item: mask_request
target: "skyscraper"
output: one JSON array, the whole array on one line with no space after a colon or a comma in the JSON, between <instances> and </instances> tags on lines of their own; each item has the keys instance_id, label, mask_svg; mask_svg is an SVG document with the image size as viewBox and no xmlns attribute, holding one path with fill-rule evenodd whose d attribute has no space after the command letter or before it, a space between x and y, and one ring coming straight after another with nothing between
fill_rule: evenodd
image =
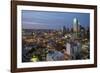
<instances>
[{"instance_id":1,"label":"skyscraper","mask_svg":"<svg viewBox=\"0 0 100 73\"><path fill-rule=\"evenodd\" d=\"M67 30L65 26L63 26L62 31L63 33L63 37L67 32Z\"/></svg>"},{"instance_id":2,"label":"skyscraper","mask_svg":"<svg viewBox=\"0 0 100 73\"><path fill-rule=\"evenodd\" d=\"M80 24L77 18L74 18L73 21L73 28L74 38L77 38L78 36L78 34L80 30Z\"/></svg>"}]
</instances>

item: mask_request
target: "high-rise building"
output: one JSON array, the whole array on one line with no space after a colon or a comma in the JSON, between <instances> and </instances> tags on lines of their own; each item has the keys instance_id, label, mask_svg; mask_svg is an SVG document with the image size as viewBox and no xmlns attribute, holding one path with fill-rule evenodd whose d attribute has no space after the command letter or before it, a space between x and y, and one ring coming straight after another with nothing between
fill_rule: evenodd
<instances>
[{"instance_id":1,"label":"high-rise building","mask_svg":"<svg viewBox=\"0 0 100 73\"><path fill-rule=\"evenodd\" d=\"M67 30L65 26L63 26L62 31L63 33L63 37L67 32Z\"/></svg>"},{"instance_id":2,"label":"high-rise building","mask_svg":"<svg viewBox=\"0 0 100 73\"><path fill-rule=\"evenodd\" d=\"M73 29L74 37L77 38L80 31L80 24L77 18L74 18L73 21Z\"/></svg>"},{"instance_id":3,"label":"high-rise building","mask_svg":"<svg viewBox=\"0 0 100 73\"><path fill-rule=\"evenodd\" d=\"M73 32L79 32L80 28L79 29L80 25L80 24L77 18L74 18L73 21Z\"/></svg>"}]
</instances>

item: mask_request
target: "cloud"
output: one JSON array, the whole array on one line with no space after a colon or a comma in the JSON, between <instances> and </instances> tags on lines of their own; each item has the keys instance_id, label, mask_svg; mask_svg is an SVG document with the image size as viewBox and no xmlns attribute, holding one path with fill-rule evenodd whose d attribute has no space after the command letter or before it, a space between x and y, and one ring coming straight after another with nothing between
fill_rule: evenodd
<instances>
[{"instance_id":1,"label":"cloud","mask_svg":"<svg viewBox=\"0 0 100 73\"><path fill-rule=\"evenodd\" d=\"M47 24L40 23L36 22L23 22L22 24L22 28L25 29L44 29L48 28Z\"/></svg>"}]
</instances>

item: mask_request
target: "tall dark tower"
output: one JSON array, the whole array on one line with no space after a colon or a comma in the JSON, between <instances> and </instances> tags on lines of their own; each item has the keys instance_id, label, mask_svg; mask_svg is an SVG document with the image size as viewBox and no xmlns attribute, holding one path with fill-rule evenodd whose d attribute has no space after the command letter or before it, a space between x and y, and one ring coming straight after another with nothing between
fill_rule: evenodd
<instances>
[{"instance_id":1,"label":"tall dark tower","mask_svg":"<svg viewBox=\"0 0 100 73\"><path fill-rule=\"evenodd\" d=\"M63 33L63 37L67 32L67 30L65 26L64 25L62 31Z\"/></svg>"}]
</instances>

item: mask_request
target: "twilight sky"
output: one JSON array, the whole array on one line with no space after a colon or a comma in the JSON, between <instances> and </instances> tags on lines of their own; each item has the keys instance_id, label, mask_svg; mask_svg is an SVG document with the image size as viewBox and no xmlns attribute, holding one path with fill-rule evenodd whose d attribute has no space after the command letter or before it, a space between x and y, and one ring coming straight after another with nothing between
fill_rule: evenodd
<instances>
[{"instance_id":1,"label":"twilight sky","mask_svg":"<svg viewBox=\"0 0 100 73\"><path fill-rule=\"evenodd\" d=\"M72 27L74 17L75 18L77 18L78 19L80 24L85 27L88 26L89 26L90 22L90 14L88 13L82 13L68 12L54 12L48 11L50 12L46 11L41 11L27 10L22 10L22 28L27 29L60 29L64 26L66 26L68 28Z\"/></svg>"}]
</instances>

